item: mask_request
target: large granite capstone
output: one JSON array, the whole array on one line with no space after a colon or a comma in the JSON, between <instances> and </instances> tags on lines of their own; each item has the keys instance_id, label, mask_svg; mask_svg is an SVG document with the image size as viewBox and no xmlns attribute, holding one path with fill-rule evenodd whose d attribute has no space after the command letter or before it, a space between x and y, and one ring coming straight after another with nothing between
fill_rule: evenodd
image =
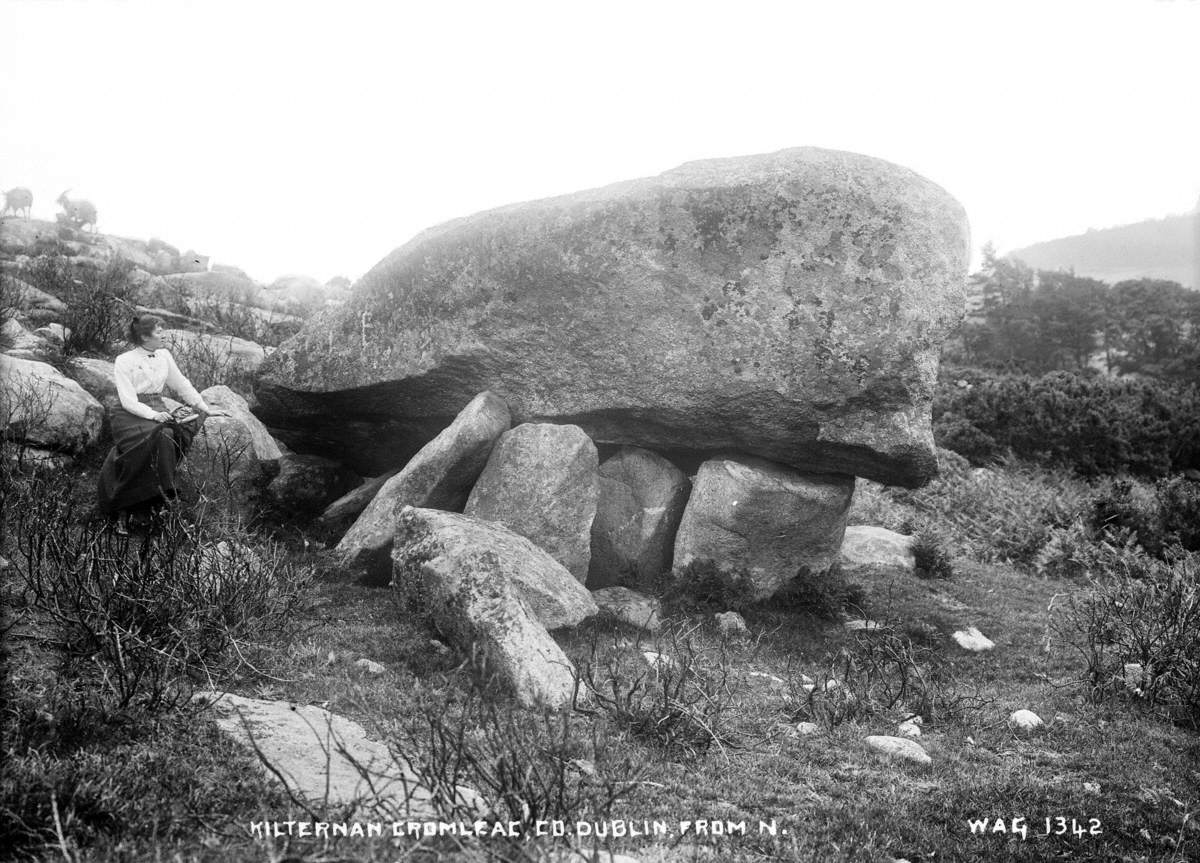
<instances>
[{"instance_id":1,"label":"large granite capstone","mask_svg":"<svg viewBox=\"0 0 1200 863\"><path fill-rule=\"evenodd\" d=\"M756 455L806 471L857 475L892 484L920 485L937 471L929 418L939 345L963 317L969 240L963 208L939 187L909 170L863 155L800 147L764 155L693 162L654 177L488 211L427 230L382 260L356 285L348 303L320 313L265 362L257 391L259 415L291 446L344 458L362 474L387 470L443 429L472 395L489 388L508 403L514 421L578 424L596 443L640 445L657 451L736 452Z\"/></svg>"}]
</instances>

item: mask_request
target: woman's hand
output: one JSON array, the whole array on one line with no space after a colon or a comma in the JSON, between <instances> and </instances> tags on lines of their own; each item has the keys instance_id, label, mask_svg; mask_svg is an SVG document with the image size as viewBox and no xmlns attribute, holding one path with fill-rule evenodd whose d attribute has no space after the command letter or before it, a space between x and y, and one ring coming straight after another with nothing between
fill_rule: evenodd
<instances>
[{"instance_id":1,"label":"woman's hand","mask_svg":"<svg viewBox=\"0 0 1200 863\"><path fill-rule=\"evenodd\" d=\"M168 422L172 420L172 416L169 412L163 411L155 413L152 419L157 422L162 423Z\"/></svg>"}]
</instances>

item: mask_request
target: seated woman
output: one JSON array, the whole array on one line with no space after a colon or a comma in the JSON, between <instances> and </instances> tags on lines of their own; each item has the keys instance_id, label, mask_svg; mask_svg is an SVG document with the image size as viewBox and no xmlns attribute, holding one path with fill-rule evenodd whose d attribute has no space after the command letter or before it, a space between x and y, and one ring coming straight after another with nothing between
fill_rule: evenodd
<instances>
[{"instance_id":1,"label":"seated woman","mask_svg":"<svg viewBox=\"0 0 1200 863\"><path fill-rule=\"evenodd\" d=\"M210 408L180 370L164 344L162 320L154 315L134 316L128 330L129 340L134 347L118 356L114 363L114 376L121 409L114 412L111 422L114 443L101 470L98 489L99 507L105 513L116 516L116 532L127 536L129 511L131 507L171 505L177 495L176 468L206 416L231 416L227 411ZM167 409L162 398L163 385L168 386L187 404L199 412L187 417L174 417Z\"/></svg>"}]
</instances>

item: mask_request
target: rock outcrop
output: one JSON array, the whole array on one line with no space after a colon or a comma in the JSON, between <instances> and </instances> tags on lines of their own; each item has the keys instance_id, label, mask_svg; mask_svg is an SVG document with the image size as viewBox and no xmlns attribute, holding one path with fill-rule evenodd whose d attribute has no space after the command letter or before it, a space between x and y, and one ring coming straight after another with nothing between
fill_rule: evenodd
<instances>
[{"instance_id":1,"label":"rock outcrop","mask_svg":"<svg viewBox=\"0 0 1200 863\"><path fill-rule=\"evenodd\" d=\"M930 413L939 345L963 317L969 241L963 208L936 185L899 166L851 153L801 148L764 155L690 163L659 176L490 211L430 229L387 257L360 281L348 303L317 316L267 362L257 393L265 421L294 435L300 450L324 446L354 454L360 474L389 469L397 452L413 452L445 425L464 398L491 388L508 402L515 421L578 424L596 443L641 445L658 451L745 452L810 472L858 475L894 484L919 485L936 472Z\"/></svg>"},{"instance_id":2,"label":"rock outcrop","mask_svg":"<svg viewBox=\"0 0 1200 863\"><path fill-rule=\"evenodd\" d=\"M806 475L760 459L730 457L705 461L698 473L675 540L674 568L709 561L723 572L735 573L747 579L756 600L768 597L787 585L804 570L821 573L837 560L854 486L854 477Z\"/></svg>"}]
</instances>

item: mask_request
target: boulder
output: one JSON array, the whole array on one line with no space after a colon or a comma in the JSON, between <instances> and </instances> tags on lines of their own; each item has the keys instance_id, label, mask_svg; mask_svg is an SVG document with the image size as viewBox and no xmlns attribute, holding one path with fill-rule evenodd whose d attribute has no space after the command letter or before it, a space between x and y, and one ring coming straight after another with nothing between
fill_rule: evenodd
<instances>
[{"instance_id":1,"label":"boulder","mask_svg":"<svg viewBox=\"0 0 1200 863\"><path fill-rule=\"evenodd\" d=\"M291 793L315 807L342 807L354 803L355 810L377 815L404 812L411 818L437 818L439 810L431 790L421 785L412 767L391 752L385 744L369 740L364 728L356 722L314 705L251 698L208 690L197 694L194 699L210 707L219 731L263 756L254 760L264 774L284 783ZM456 803L468 810L483 814L487 807L475 791L455 785Z\"/></svg>"},{"instance_id":2,"label":"boulder","mask_svg":"<svg viewBox=\"0 0 1200 863\"><path fill-rule=\"evenodd\" d=\"M201 302L208 301L231 302L269 307L269 302L264 299L261 285L248 278L228 273L184 270L184 272L166 275L162 277L167 285L178 292L180 296Z\"/></svg>"},{"instance_id":3,"label":"boulder","mask_svg":"<svg viewBox=\"0 0 1200 863\"><path fill-rule=\"evenodd\" d=\"M592 597L603 614L628 625L651 632L657 632L662 626L660 603L657 599L638 593L626 587L612 586L592 591Z\"/></svg>"},{"instance_id":4,"label":"boulder","mask_svg":"<svg viewBox=\"0 0 1200 863\"><path fill-rule=\"evenodd\" d=\"M46 363L0 354L0 424L13 439L31 445L76 452L97 442L102 426L104 410L101 404L77 383Z\"/></svg>"},{"instance_id":5,"label":"boulder","mask_svg":"<svg viewBox=\"0 0 1200 863\"><path fill-rule=\"evenodd\" d=\"M3 353L28 360L37 360L56 352L55 348L44 338L30 331L14 318L7 318L0 327L0 345L3 345Z\"/></svg>"},{"instance_id":6,"label":"boulder","mask_svg":"<svg viewBox=\"0 0 1200 863\"><path fill-rule=\"evenodd\" d=\"M913 549L915 537L899 533L880 527L861 525L846 526L839 559L845 572L863 568L887 568L912 573L916 567Z\"/></svg>"},{"instance_id":7,"label":"boulder","mask_svg":"<svg viewBox=\"0 0 1200 863\"><path fill-rule=\"evenodd\" d=\"M53 223L40 220L7 218L0 220L0 254L9 255L36 255L40 246L58 242L58 226Z\"/></svg>"},{"instance_id":8,"label":"boulder","mask_svg":"<svg viewBox=\"0 0 1200 863\"><path fill-rule=\"evenodd\" d=\"M198 434L193 439L190 451L184 463L185 489L192 495L201 495L219 512L236 523L250 523L260 515L265 487L278 469L278 460L265 461L258 456L255 433L237 417L211 417L205 419ZM170 411L179 405L170 399L163 399ZM202 394L208 402L207 390Z\"/></svg>"},{"instance_id":9,"label":"boulder","mask_svg":"<svg viewBox=\"0 0 1200 863\"><path fill-rule=\"evenodd\" d=\"M930 412L940 345L964 317L969 238L964 209L943 190L910 170L864 155L800 147L770 154L689 163L659 176L493 210L428 229L379 263L358 283L346 305L320 313L266 365L258 394L272 425L286 426L317 443L355 452L367 474L398 449L414 449L434 435L468 394L491 388L508 402L515 422L578 424L598 444L636 444L656 451L745 452L810 472L857 475L899 485L918 486L936 474ZM345 418L386 417L390 422L368 435ZM349 390L359 395L349 417L329 411Z\"/></svg>"},{"instance_id":10,"label":"boulder","mask_svg":"<svg viewBox=\"0 0 1200 863\"><path fill-rule=\"evenodd\" d=\"M598 456L594 444L578 426L525 423L500 436L463 510L469 515L502 524L533 541L566 567L581 583L586 581L590 557L591 532L598 499Z\"/></svg>"},{"instance_id":11,"label":"boulder","mask_svg":"<svg viewBox=\"0 0 1200 863\"><path fill-rule=\"evenodd\" d=\"M386 481L336 547L351 564L370 567L381 555L385 558L392 541L400 511L405 505L449 510L462 508L472 485L483 470L497 440L509 427L509 412L504 402L488 391L475 396L460 412L451 424L417 453L401 471Z\"/></svg>"},{"instance_id":12,"label":"boulder","mask_svg":"<svg viewBox=\"0 0 1200 863\"><path fill-rule=\"evenodd\" d=\"M311 517L321 512L331 501L336 499L355 483L357 478L352 472L335 462L320 456L288 453L279 460L279 473L267 486L267 493L279 509L294 516Z\"/></svg>"},{"instance_id":13,"label":"boulder","mask_svg":"<svg viewBox=\"0 0 1200 863\"><path fill-rule=\"evenodd\" d=\"M674 569L679 570L694 562L710 561L722 572L744 576L754 599L765 599L793 581L803 571L822 572L835 562L841 545L854 485L854 476L805 475L785 467L752 457L727 457L704 461L699 470L675 540Z\"/></svg>"},{"instance_id":14,"label":"boulder","mask_svg":"<svg viewBox=\"0 0 1200 863\"><path fill-rule=\"evenodd\" d=\"M647 450L635 447L622 447L617 453L600 464L598 484L599 493L591 537L591 555L587 581L589 587L598 588L616 584L626 579L639 586L670 570L675 536L686 503L690 485L685 475L668 460Z\"/></svg>"},{"instance_id":15,"label":"boulder","mask_svg":"<svg viewBox=\"0 0 1200 863\"><path fill-rule=\"evenodd\" d=\"M394 586L406 595L414 585L401 585L396 577L398 561L411 562L425 554L440 559L439 567L479 568L488 570L488 577L504 580L522 601L527 604L538 622L547 629L573 626L598 613L599 608L591 594L566 572L565 568L532 542L501 525L458 513L406 506L402 508L397 522L395 546L392 551ZM400 517L409 512L406 522Z\"/></svg>"},{"instance_id":16,"label":"boulder","mask_svg":"<svg viewBox=\"0 0 1200 863\"><path fill-rule=\"evenodd\" d=\"M33 335L42 339L46 342L61 348L61 347L72 332L59 323L49 323L33 331Z\"/></svg>"},{"instance_id":17,"label":"boulder","mask_svg":"<svg viewBox=\"0 0 1200 863\"><path fill-rule=\"evenodd\" d=\"M278 444L267 429L250 410L247 400L227 386L217 385L204 389L201 394L206 404L213 408L219 408L229 411L235 420L245 427L250 434L254 455L260 462L273 462L281 459L283 454Z\"/></svg>"},{"instance_id":18,"label":"boulder","mask_svg":"<svg viewBox=\"0 0 1200 863\"><path fill-rule=\"evenodd\" d=\"M912 739L904 737L873 735L866 738L867 744L873 749L896 760L904 760L925 765L931 764L932 760L922 746Z\"/></svg>"},{"instance_id":19,"label":"boulder","mask_svg":"<svg viewBox=\"0 0 1200 863\"><path fill-rule=\"evenodd\" d=\"M345 531L347 525L361 514L391 477L400 472L398 468L379 476L367 478L326 507L317 521L323 526L331 530Z\"/></svg>"},{"instance_id":20,"label":"boulder","mask_svg":"<svg viewBox=\"0 0 1200 863\"><path fill-rule=\"evenodd\" d=\"M101 235L99 245L106 249L108 259L118 257L130 263L135 267L145 270L151 270L155 264L154 256L149 252L146 243L139 240L108 235Z\"/></svg>"},{"instance_id":21,"label":"boulder","mask_svg":"<svg viewBox=\"0 0 1200 863\"><path fill-rule=\"evenodd\" d=\"M234 369L252 372L258 369L266 358L266 352L262 346L254 342L231 336L200 333L182 329L165 329L163 333L165 343L182 369L188 362L197 363L219 370Z\"/></svg>"},{"instance_id":22,"label":"boulder","mask_svg":"<svg viewBox=\"0 0 1200 863\"><path fill-rule=\"evenodd\" d=\"M57 315L64 315L67 311L67 305L58 298L29 284L22 280L13 276L4 276L8 281L9 289L15 291L17 308L21 311L28 312L36 309L53 312Z\"/></svg>"},{"instance_id":23,"label":"boulder","mask_svg":"<svg viewBox=\"0 0 1200 863\"><path fill-rule=\"evenodd\" d=\"M527 540L500 526L459 514L406 506L400 513L393 550L395 590L427 614L441 636L466 654L481 649L490 671L523 703L562 707L571 702L575 684L573 666L545 629L574 624L597 611L590 594L559 564Z\"/></svg>"}]
</instances>

